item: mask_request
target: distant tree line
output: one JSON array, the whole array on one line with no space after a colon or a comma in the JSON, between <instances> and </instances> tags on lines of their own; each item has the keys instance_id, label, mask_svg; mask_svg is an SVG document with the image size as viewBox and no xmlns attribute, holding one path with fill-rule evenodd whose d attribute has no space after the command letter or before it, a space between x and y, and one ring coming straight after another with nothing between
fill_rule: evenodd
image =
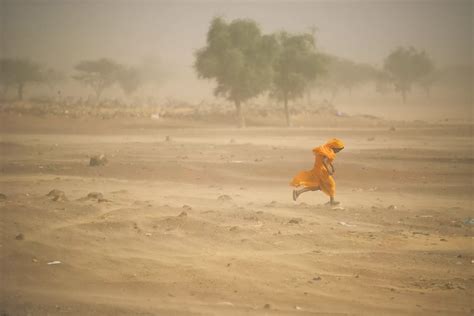
<instances>
[{"instance_id":1,"label":"distant tree line","mask_svg":"<svg viewBox=\"0 0 474 316\"><path fill-rule=\"evenodd\" d=\"M71 77L93 91L98 100L104 91L115 85L121 88L125 95L130 96L146 83L156 81L158 70L154 69L152 65L132 66L121 64L113 60L105 58L101 58L96 60L87 60L81 61L74 66L75 74ZM64 73L51 68L47 68L37 63L27 59L11 58L0 58L0 81L2 95L5 96L10 88L16 89L18 99L22 101L27 86L33 84L42 84L48 87L52 91L56 90L58 85L68 79L68 76Z\"/></svg>"},{"instance_id":2,"label":"distant tree line","mask_svg":"<svg viewBox=\"0 0 474 316\"><path fill-rule=\"evenodd\" d=\"M387 56L382 69L366 64L355 63L351 61L321 53L316 49L314 32L295 34L284 32L266 35L262 34L256 22L246 19L237 19L229 23L219 17L212 20L207 36L206 46L195 52L195 69L199 78L216 80L215 95L224 97L235 104L239 126L246 126L241 103L267 92L272 97L283 102L287 125L291 126L291 121L288 101L302 97L305 93L309 95L314 88L330 91L333 99L341 88L350 91L355 88L371 81L375 82L378 91L382 92L385 85L392 85L401 95L404 103L413 84L420 84L428 94L435 80L435 65L426 52L417 50L411 47L407 48L401 47L396 49Z\"/></svg>"},{"instance_id":3,"label":"distant tree line","mask_svg":"<svg viewBox=\"0 0 474 316\"><path fill-rule=\"evenodd\" d=\"M239 19L228 22L221 18L213 18L207 33L206 46L195 52L194 68L199 78L214 80L216 84L214 94L225 98L234 103L239 127L245 127L243 104L249 100L265 93L271 98L282 102L287 125L291 125L289 102L305 96L311 101L311 92L315 90L330 92L331 101L343 90L349 92L370 82L374 83L376 92L384 93L392 89L399 93L404 103L414 85L419 85L429 97L433 84L447 78L452 78L457 82L472 82L472 68L437 69L429 55L412 47L400 47L395 49L386 57L382 66L377 67L322 53L317 49L314 28L311 32L296 34L281 32L263 35L255 20ZM142 85L159 80L161 72L151 63L135 66L122 64L107 58L84 60L77 63L74 68L74 74L70 77L92 90L98 100L107 89L117 85L128 96L133 95ZM23 99L28 86L34 84L43 84L53 91L69 77L63 73L29 60L16 58L0 58L0 93L5 96L9 89L15 89L19 100Z\"/></svg>"}]
</instances>

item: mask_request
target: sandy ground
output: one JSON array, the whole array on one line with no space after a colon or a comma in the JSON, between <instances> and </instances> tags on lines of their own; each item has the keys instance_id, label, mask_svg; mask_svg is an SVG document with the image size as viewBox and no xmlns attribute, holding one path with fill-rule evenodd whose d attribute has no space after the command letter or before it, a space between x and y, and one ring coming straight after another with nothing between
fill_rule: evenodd
<instances>
[{"instance_id":1,"label":"sandy ground","mask_svg":"<svg viewBox=\"0 0 474 316\"><path fill-rule=\"evenodd\" d=\"M1 315L303 315L336 314L374 315L470 315L473 311L473 223L472 217L473 155L472 125L440 125L390 130L386 128L251 128L244 130L228 128L187 128L137 129L89 134L87 128L67 134L52 133L46 134L2 130L0 188L1 226ZM327 199L322 193L312 192L302 195L296 203L292 201L288 182L297 171L311 168L313 161L311 148L337 136L346 142L346 149L337 156L336 177L340 207L331 208L324 205ZM89 167L89 155L106 154L110 163L99 167ZM53 189L64 191L66 198L55 201L46 194ZM100 192L104 197L86 197L90 192Z\"/></svg>"}]
</instances>

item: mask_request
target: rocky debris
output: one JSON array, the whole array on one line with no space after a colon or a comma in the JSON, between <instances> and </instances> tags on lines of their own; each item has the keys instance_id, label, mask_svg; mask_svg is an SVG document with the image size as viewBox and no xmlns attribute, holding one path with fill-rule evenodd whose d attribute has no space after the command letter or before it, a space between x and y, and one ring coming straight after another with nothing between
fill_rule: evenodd
<instances>
[{"instance_id":1,"label":"rocky debris","mask_svg":"<svg viewBox=\"0 0 474 316\"><path fill-rule=\"evenodd\" d=\"M312 281L319 281L323 279L319 276L315 276L317 277L313 277Z\"/></svg>"},{"instance_id":2,"label":"rocky debris","mask_svg":"<svg viewBox=\"0 0 474 316\"><path fill-rule=\"evenodd\" d=\"M16 235L15 238L17 240L24 240L24 234L22 233L20 233Z\"/></svg>"},{"instance_id":3,"label":"rocky debris","mask_svg":"<svg viewBox=\"0 0 474 316\"><path fill-rule=\"evenodd\" d=\"M88 192L87 199L99 200L97 201L102 200L104 199L104 198L102 193L98 192L90 192L89 194Z\"/></svg>"},{"instance_id":4,"label":"rocky debris","mask_svg":"<svg viewBox=\"0 0 474 316\"><path fill-rule=\"evenodd\" d=\"M67 200L66 196L64 192L56 189L54 189L50 191L46 196L51 197L53 201L67 201Z\"/></svg>"},{"instance_id":5,"label":"rocky debris","mask_svg":"<svg viewBox=\"0 0 474 316\"><path fill-rule=\"evenodd\" d=\"M192 209L192 207L188 205L186 205L186 204L182 206L182 209L186 211L191 211Z\"/></svg>"},{"instance_id":6,"label":"rocky debris","mask_svg":"<svg viewBox=\"0 0 474 316\"><path fill-rule=\"evenodd\" d=\"M228 195L220 195L218 198L219 201L230 201L233 199Z\"/></svg>"},{"instance_id":7,"label":"rocky debris","mask_svg":"<svg viewBox=\"0 0 474 316\"><path fill-rule=\"evenodd\" d=\"M288 223L291 224L298 224L302 223L303 220L300 218L293 218L289 220Z\"/></svg>"},{"instance_id":8,"label":"rocky debris","mask_svg":"<svg viewBox=\"0 0 474 316\"><path fill-rule=\"evenodd\" d=\"M92 156L90 159L89 166L102 166L107 164L108 163L108 159L107 158L104 154L99 154L101 155Z\"/></svg>"},{"instance_id":9,"label":"rocky debris","mask_svg":"<svg viewBox=\"0 0 474 316\"><path fill-rule=\"evenodd\" d=\"M265 309L270 309L271 307L271 305L267 303L268 304L266 304L262 307Z\"/></svg>"},{"instance_id":10,"label":"rocky debris","mask_svg":"<svg viewBox=\"0 0 474 316\"><path fill-rule=\"evenodd\" d=\"M269 203L264 206L266 207L275 207L277 204L277 202L273 200L274 201L272 201Z\"/></svg>"},{"instance_id":11,"label":"rocky debris","mask_svg":"<svg viewBox=\"0 0 474 316\"><path fill-rule=\"evenodd\" d=\"M389 210L396 210L397 208L397 206L393 205L391 205L386 208Z\"/></svg>"},{"instance_id":12,"label":"rocky debris","mask_svg":"<svg viewBox=\"0 0 474 316\"><path fill-rule=\"evenodd\" d=\"M7 196L5 194L1 193L0 194L0 200L6 200L7 198Z\"/></svg>"},{"instance_id":13,"label":"rocky debris","mask_svg":"<svg viewBox=\"0 0 474 316\"><path fill-rule=\"evenodd\" d=\"M178 216L179 217L187 217L187 215L188 215L186 211L182 211Z\"/></svg>"},{"instance_id":14,"label":"rocky debris","mask_svg":"<svg viewBox=\"0 0 474 316\"><path fill-rule=\"evenodd\" d=\"M238 227L237 226L233 226L228 230L231 231L237 231L238 229Z\"/></svg>"}]
</instances>

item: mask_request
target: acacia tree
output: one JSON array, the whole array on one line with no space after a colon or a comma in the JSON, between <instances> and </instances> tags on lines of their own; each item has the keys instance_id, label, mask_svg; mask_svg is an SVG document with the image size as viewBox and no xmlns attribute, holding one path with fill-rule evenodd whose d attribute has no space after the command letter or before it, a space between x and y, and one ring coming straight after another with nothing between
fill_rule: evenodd
<instances>
[{"instance_id":1,"label":"acacia tree","mask_svg":"<svg viewBox=\"0 0 474 316\"><path fill-rule=\"evenodd\" d=\"M123 70L123 66L110 59L103 58L96 60L90 60L82 61L75 66L75 70L79 73L72 77L83 84L92 88L96 95L97 99L99 99L104 90L112 86L117 82L119 75Z\"/></svg>"},{"instance_id":2,"label":"acacia tree","mask_svg":"<svg viewBox=\"0 0 474 316\"><path fill-rule=\"evenodd\" d=\"M384 65L384 69L388 74L396 90L401 93L404 104L406 101L406 94L410 91L413 84L420 81L420 80L434 71L434 64L425 51L418 51L412 47L407 48L399 47L387 56Z\"/></svg>"},{"instance_id":3,"label":"acacia tree","mask_svg":"<svg viewBox=\"0 0 474 316\"><path fill-rule=\"evenodd\" d=\"M290 112L288 105L289 100L301 97L317 76L324 73L324 60L323 56L316 53L315 49L314 36L311 34L306 34L292 35L285 32L281 32L276 37L278 44L278 53L273 65L274 72L272 96L284 102L284 108L287 125L291 126Z\"/></svg>"},{"instance_id":4,"label":"acacia tree","mask_svg":"<svg viewBox=\"0 0 474 316\"><path fill-rule=\"evenodd\" d=\"M18 99L23 100L25 86L28 84L41 82L43 78L41 71L41 66L38 64L29 60L24 59L20 59L2 58L0 61L0 82L4 88L4 94L10 86L16 86L17 88Z\"/></svg>"},{"instance_id":5,"label":"acacia tree","mask_svg":"<svg viewBox=\"0 0 474 316\"><path fill-rule=\"evenodd\" d=\"M213 18L207 36L207 45L196 52L194 66L199 78L210 79L215 79L217 84L213 94L217 96L222 96L235 104L238 120L240 127L245 127L245 121L242 109L242 103L257 96L270 87L272 76L272 62L276 46L274 37L267 35L262 35L260 29L254 21L237 19L228 24L221 18Z\"/></svg>"}]
</instances>

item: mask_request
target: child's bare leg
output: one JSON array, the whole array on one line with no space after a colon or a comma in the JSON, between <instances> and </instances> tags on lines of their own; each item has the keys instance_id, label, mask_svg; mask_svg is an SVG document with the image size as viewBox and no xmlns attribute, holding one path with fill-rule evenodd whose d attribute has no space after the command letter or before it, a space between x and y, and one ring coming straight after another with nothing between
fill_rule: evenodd
<instances>
[{"instance_id":1,"label":"child's bare leg","mask_svg":"<svg viewBox=\"0 0 474 316\"><path fill-rule=\"evenodd\" d=\"M328 202L332 205L337 205L341 203L337 201L335 201L334 196L331 196L330 198L330 202Z\"/></svg>"},{"instance_id":2,"label":"child's bare leg","mask_svg":"<svg viewBox=\"0 0 474 316\"><path fill-rule=\"evenodd\" d=\"M299 190L293 190L293 200L296 201L300 194L310 191L317 191L321 189L318 187L306 187Z\"/></svg>"}]
</instances>

